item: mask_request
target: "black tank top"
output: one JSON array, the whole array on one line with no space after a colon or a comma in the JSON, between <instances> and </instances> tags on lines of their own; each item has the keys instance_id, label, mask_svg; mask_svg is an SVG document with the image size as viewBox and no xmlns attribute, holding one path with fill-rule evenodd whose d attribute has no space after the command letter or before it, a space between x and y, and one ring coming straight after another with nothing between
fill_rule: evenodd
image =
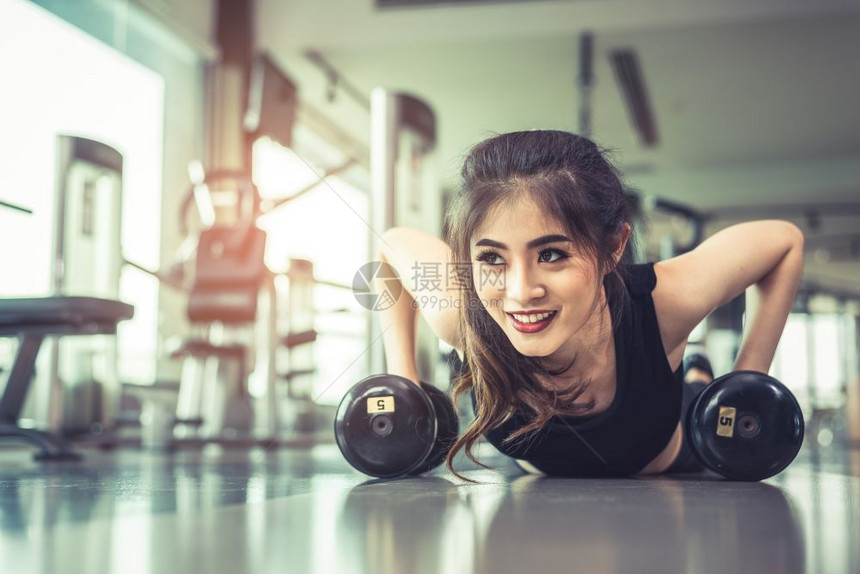
<instances>
[{"instance_id":1,"label":"black tank top","mask_svg":"<svg viewBox=\"0 0 860 574\"><path fill-rule=\"evenodd\" d=\"M503 445L502 441L535 417L532 413L517 412L500 426L485 432L486 439L502 453L531 463L540 470L555 475L580 476L625 476L637 473L666 448L680 419L683 377L682 366L672 373L663 346L651 293L656 285L656 277L652 263L628 266L627 287L631 301L628 312L623 314L618 325L613 324L617 366L616 395L607 411L587 417L553 417L542 429L519 438L512 444ZM463 367L457 355L452 353L452 372L458 374ZM475 396L472 392L472 402L475 407Z\"/></svg>"}]
</instances>

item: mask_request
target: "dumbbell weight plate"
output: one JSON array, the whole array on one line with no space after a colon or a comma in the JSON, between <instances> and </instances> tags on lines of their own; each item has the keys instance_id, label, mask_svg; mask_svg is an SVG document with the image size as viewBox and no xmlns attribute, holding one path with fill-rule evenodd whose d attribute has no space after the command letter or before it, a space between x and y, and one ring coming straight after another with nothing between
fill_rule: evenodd
<instances>
[{"instance_id":1,"label":"dumbbell weight plate","mask_svg":"<svg viewBox=\"0 0 860 574\"><path fill-rule=\"evenodd\" d=\"M729 479L753 481L762 480L780 472L792 462L799 451L804 435L804 422L800 407L793 395L782 383L765 374L752 371L738 371L713 380L699 395L689 409L686 427L692 449L705 466Z\"/></svg>"},{"instance_id":2,"label":"dumbbell weight plate","mask_svg":"<svg viewBox=\"0 0 860 574\"><path fill-rule=\"evenodd\" d=\"M337 443L344 456L353 467L366 474L381 478L390 478L410 473L426 460L434 446L436 431L436 421L434 407L429 396L414 383L402 377L387 374L368 377L351 388L339 405L335 419L335 434Z\"/></svg>"},{"instance_id":3,"label":"dumbbell weight plate","mask_svg":"<svg viewBox=\"0 0 860 574\"><path fill-rule=\"evenodd\" d=\"M410 474L422 474L428 472L443 463L450 448L456 440L459 434L459 424L457 415L452 402L445 393L432 385L422 382L422 387L433 403L437 421L436 438L433 448L425 461Z\"/></svg>"}]
</instances>

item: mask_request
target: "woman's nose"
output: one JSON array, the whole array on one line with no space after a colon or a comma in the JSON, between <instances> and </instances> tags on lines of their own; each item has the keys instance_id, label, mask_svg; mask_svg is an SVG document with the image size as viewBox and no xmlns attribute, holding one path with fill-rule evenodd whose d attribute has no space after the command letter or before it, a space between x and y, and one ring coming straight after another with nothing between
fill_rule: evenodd
<instances>
[{"instance_id":1,"label":"woman's nose","mask_svg":"<svg viewBox=\"0 0 860 574\"><path fill-rule=\"evenodd\" d=\"M534 272L525 265L511 266L505 276L505 288L508 298L518 302L523 303L545 296L545 290Z\"/></svg>"}]
</instances>

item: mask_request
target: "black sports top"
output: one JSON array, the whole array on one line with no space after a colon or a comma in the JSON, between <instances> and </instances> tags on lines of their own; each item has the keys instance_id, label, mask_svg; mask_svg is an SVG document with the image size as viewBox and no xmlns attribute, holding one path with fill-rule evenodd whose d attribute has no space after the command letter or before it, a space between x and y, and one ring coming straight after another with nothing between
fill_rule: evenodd
<instances>
[{"instance_id":1,"label":"black sports top","mask_svg":"<svg viewBox=\"0 0 860 574\"><path fill-rule=\"evenodd\" d=\"M617 366L617 380L615 397L608 410L592 416L569 417L555 416L542 429L519 438L511 444L503 445L502 440L534 418L533 414L519 411L501 425L486 432L484 437L503 454L526 461L548 474L574 476L622 476L635 474L661 453L668 444L680 419L682 398L683 368L672 372L664 350L651 294L657 282L652 263L628 266L627 287L631 301L629 312L624 313L618 325L613 324ZM463 366L454 352L451 364L456 375ZM475 396L472 392L472 402L475 407Z\"/></svg>"}]
</instances>

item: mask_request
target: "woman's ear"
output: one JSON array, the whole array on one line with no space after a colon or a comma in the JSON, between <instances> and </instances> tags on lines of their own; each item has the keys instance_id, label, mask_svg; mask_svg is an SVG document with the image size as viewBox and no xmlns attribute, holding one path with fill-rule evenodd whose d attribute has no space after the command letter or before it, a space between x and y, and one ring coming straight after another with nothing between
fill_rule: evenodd
<instances>
[{"instance_id":1,"label":"woman's ear","mask_svg":"<svg viewBox=\"0 0 860 574\"><path fill-rule=\"evenodd\" d=\"M613 249L613 262L614 266L617 266L624 252L631 233L631 228L630 224L625 222L620 230L615 237L615 245Z\"/></svg>"}]
</instances>

